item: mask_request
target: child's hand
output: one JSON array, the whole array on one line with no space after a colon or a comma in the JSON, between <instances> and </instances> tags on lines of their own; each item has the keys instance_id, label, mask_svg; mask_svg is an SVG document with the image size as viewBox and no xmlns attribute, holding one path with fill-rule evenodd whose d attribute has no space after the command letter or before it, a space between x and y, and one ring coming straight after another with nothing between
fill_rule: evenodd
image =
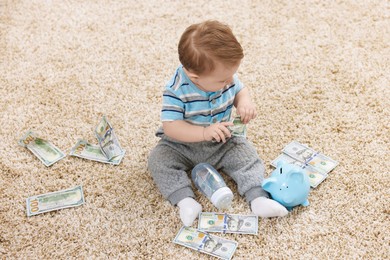
<instances>
[{"instance_id":1,"label":"child's hand","mask_svg":"<svg viewBox=\"0 0 390 260\"><path fill-rule=\"evenodd\" d=\"M241 121L242 122L245 124L249 123L249 122L257 116L256 108L254 104L250 102L248 102L248 103L240 105L241 106L237 107L237 114L240 115Z\"/></svg>"},{"instance_id":2,"label":"child's hand","mask_svg":"<svg viewBox=\"0 0 390 260\"><path fill-rule=\"evenodd\" d=\"M216 123L204 128L204 130L203 134L206 141L210 141L215 140L216 142L220 142L221 141L225 143L226 142L226 138L230 138L231 134L227 126L231 126L235 125L231 122L223 122L219 123Z\"/></svg>"}]
</instances>

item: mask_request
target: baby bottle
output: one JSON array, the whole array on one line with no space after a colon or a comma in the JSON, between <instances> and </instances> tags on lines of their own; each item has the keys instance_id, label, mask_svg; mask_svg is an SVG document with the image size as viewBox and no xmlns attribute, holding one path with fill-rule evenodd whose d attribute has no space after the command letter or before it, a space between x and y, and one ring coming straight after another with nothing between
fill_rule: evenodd
<instances>
[{"instance_id":1,"label":"baby bottle","mask_svg":"<svg viewBox=\"0 0 390 260\"><path fill-rule=\"evenodd\" d=\"M193 168L191 175L195 185L218 209L225 209L229 208L233 199L233 194L229 187L227 187L223 179L216 169L215 169L210 165L206 163L200 163Z\"/></svg>"}]
</instances>

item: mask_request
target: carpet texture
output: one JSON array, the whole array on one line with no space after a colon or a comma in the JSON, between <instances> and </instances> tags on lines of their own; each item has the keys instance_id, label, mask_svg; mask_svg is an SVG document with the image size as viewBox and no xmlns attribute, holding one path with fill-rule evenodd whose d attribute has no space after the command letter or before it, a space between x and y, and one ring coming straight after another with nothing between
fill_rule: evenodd
<instances>
[{"instance_id":1,"label":"carpet texture","mask_svg":"<svg viewBox=\"0 0 390 260\"><path fill-rule=\"evenodd\" d=\"M340 162L326 180L309 194L310 207L297 207L286 218L260 219L258 236L230 234L222 236L240 243L233 259L385 259L390 257L390 179L389 174L390 98L390 5L388 1L253 1L248 0L216 1L110 1L0 0L0 111L1 115L0 176L0 258L67 259L71 258L110 259L122 258L139 259L213 259L208 256L171 243L181 226L178 210L161 197L146 168L148 154L158 141L154 134L159 125L162 88L178 64L177 45L180 35L188 25L208 19L217 19L230 25L245 50L245 56L238 75L250 90L260 115L248 125L248 139L252 141L266 165L268 176L272 170L270 163L291 140L298 140ZM31 128L41 137L49 140L67 153L80 137L96 144L93 130L103 114L108 116L127 154L119 166L108 165L69 156L48 168L26 149L17 145L17 140ZM82 206L26 218L26 197L73 187L83 184L86 203ZM249 205L237 193L236 183L225 177L235 196L230 213L250 214ZM196 192L197 199L206 211L216 210L204 196Z\"/></svg>"}]
</instances>

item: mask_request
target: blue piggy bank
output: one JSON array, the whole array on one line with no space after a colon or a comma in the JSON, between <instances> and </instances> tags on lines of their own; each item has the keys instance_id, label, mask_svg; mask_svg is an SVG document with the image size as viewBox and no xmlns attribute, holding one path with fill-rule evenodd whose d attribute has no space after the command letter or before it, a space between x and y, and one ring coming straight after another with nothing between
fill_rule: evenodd
<instances>
[{"instance_id":1,"label":"blue piggy bank","mask_svg":"<svg viewBox=\"0 0 390 260\"><path fill-rule=\"evenodd\" d=\"M297 165L279 162L276 169L272 172L270 177L264 180L262 184L263 189L271 194L272 198L277 201L284 206L289 210L292 210L293 207L299 205L308 206L309 204L308 197L310 189L310 183L307 174L299 167Z\"/></svg>"}]
</instances>

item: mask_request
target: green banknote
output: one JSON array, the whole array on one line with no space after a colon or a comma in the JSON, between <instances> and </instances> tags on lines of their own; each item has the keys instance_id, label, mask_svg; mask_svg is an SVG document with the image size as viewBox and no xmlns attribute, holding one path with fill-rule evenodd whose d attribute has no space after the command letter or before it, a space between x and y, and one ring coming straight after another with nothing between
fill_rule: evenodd
<instances>
[{"instance_id":1,"label":"green banknote","mask_svg":"<svg viewBox=\"0 0 390 260\"><path fill-rule=\"evenodd\" d=\"M37 157L43 162L45 166L49 166L53 164L66 156L67 155L57 147L50 142L46 140L40 138L35 135L32 131L28 131L19 141L18 144L28 149Z\"/></svg>"},{"instance_id":2,"label":"green banknote","mask_svg":"<svg viewBox=\"0 0 390 260\"><path fill-rule=\"evenodd\" d=\"M243 215L222 213L202 212L199 215L198 230L203 231L210 232L233 233L247 234L251 234L258 235L258 216L252 215Z\"/></svg>"},{"instance_id":3,"label":"green banknote","mask_svg":"<svg viewBox=\"0 0 390 260\"><path fill-rule=\"evenodd\" d=\"M72 207L80 206L85 203L82 186L76 186L76 187L69 189L53 192L35 196L30 197L26 199L27 212L27 216L31 216L51 211Z\"/></svg>"},{"instance_id":4,"label":"green banknote","mask_svg":"<svg viewBox=\"0 0 390 260\"><path fill-rule=\"evenodd\" d=\"M296 165L303 169L303 171L307 174L309 178L310 186L313 188L317 187L327 176L328 175L319 171L315 168L309 165L295 159L288 155L284 153L282 153L275 159L271 162L271 166L277 167L278 162L282 162Z\"/></svg>"},{"instance_id":5,"label":"green banknote","mask_svg":"<svg viewBox=\"0 0 390 260\"><path fill-rule=\"evenodd\" d=\"M182 227L178 233L173 241L174 243L190 248L194 250L214 256L223 259L231 259L238 245L236 241L226 239L206 233L190 227Z\"/></svg>"},{"instance_id":6,"label":"green banknote","mask_svg":"<svg viewBox=\"0 0 390 260\"><path fill-rule=\"evenodd\" d=\"M327 174L335 168L338 164L338 162L328 157L323 154L316 151L296 141L292 141L283 149L283 153L284 153L297 160L307 165L309 165L319 172L323 174Z\"/></svg>"},{"instance_id":7,"label":"green banknote","mask_svg":"<svg viewBox=\"0 0 390 260\"><path fill-rule=\"evenodd\" d=\"M107 158L109 160L113 159L114 157L122 155L124 152L119 143L119 141L116 135L114 130L108 120L104 115L101 121L100 121L95 130L95 133L99 143L100 149L101 147L102 152Z\"/></svg>"},{"instance_id":8,"label":"green banknote","mask_svg":"<svg viewBox=\"0 0 390 260\"><path fill-rule=\"evenodd\" d=\"M247 129L245 124L243 123L242 122L239 116L238 116L234 118L233 122L234 126L229 126L228 128L233 136L237 136L246 137L247 133Z\"/></svg>"},{"instance_id":9,"label":"green banknote","mask_svg":"<svg viewBox=\"0 0 390 260\"><path fill-rule=\"evenodd\" d=\"M121 161L125 154L125 149L121 155L113 157L110 161L102 152L99 145L97 145L91 144L84 140L79 140L76 144L71 150L69 154L69 155L78 157L86 159L115 165L119 165Z\"/></svg>"},{"instance_id":10,"label":"green banknote","mask_svg":"<svg viewBox=\"0 0 390 260\"><path fill-rule=\"evenodd\" d=\"M328 157L323 154L316 151L315 150L296 141L293 141L286 145L279 156L271 162L271 166L277 167L278 162L282 161L286 163L294 164L302 168L305 173L309 176L310 185L313 189L318 186L338 164L338 162Z\"/></svg>"}]
</instances>

